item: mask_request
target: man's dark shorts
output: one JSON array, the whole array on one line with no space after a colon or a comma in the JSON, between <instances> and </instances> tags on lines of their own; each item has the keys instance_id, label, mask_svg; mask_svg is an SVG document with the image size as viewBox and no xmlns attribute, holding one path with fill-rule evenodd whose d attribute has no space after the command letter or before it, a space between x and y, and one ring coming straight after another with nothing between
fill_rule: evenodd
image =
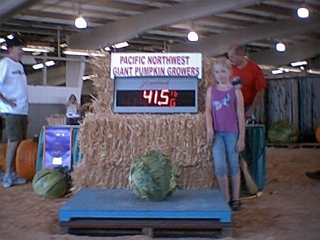
<instances>
[{"instance_id":1,"label":"man's dark shorts","mask_svg":"<svg viewBox=\"0 0 320 240\"><path fill-rule=\"evenodd\" d=\"M7 137L10 142L15 141L20 141L26 139L27 128L28 122L28 116L26 115L5 114L4 114L3 116L6 122L6 131Z\"/></svg>"}]
</instances>

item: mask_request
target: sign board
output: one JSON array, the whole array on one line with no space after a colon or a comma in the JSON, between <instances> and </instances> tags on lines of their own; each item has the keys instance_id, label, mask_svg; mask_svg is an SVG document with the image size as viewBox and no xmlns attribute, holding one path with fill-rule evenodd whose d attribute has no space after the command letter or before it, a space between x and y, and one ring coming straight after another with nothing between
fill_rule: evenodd
<instances>
[{"instance_id":1,"label":"sign board","mask_svg":"<svg viewBox=\"0 0 320 240\"><path fill-rule=\"evenodd\" d=\"M115 77L195 77L201 80L202 76L202 57L201 53L111 53L111 63L110 78L115 80Z\"/></svg>"}]
</instances>

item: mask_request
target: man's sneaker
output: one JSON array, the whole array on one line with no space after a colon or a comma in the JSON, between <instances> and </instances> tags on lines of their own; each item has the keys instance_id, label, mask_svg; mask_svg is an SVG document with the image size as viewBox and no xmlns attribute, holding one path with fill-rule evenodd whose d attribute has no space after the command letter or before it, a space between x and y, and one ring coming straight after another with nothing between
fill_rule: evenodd
<instances>
[{"instance_id":1,"label":"man's sneaker","mask_svg":"<svg viewBox=\"0 0 320 240\"><path fill-rule=\"evenodd\" d=\"M2 183L3 187L8 188L12 186L13 184L13 183L12 179L11 174L4 174Z\"/></svg>"},{"instance_id":2,"label":"man's sneaker","mask_svg":"<svg viewBox=\"0 0 320 240\"><path fill-rule=\"evenodd\" d=\"M26 184L27 182L27 180L18 176L16 172L12 172L14 173L11 173L11 177L14 184L18 184L18 185L22 184Z\"/></svg>"}]
</instances>

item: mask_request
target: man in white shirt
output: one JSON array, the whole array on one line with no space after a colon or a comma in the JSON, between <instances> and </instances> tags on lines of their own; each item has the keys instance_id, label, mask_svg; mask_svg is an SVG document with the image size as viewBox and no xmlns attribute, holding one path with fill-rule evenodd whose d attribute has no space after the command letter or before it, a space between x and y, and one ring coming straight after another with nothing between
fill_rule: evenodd
<instances>
[{"instance_id":1,"label":"man in white shirt","mask_svg":"<svg viewBox=\"0 0 320 240\"><path fill-rule=\"evenodd\" d=\"M15 184L25 184L27 181L17 175L14 169L14 162L17 148L20 142L26 138L26 134L28 121L28 114L29 108L28 104L27 83L27 79L22 65L20 62L23 52L22 47L24 43L16 34L13 39L6 39L6 42L8 50L8 56L1 59L0 64L0 112L6 122L6 131L8 139L6 157L6 171L3 177L2 183L4 187L8 188Z\"/></svg>"}]
</instances>

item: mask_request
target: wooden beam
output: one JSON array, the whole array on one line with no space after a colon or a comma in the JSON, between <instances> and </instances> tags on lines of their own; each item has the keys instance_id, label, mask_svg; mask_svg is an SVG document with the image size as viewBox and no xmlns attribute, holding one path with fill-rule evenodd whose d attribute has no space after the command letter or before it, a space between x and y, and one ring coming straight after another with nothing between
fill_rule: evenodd
<instances>
[{"instance_id":1,"label":"wooden beam","mask_svg":"<svg viewBox=\"0 0 320 240\"><path fill-rule=\"evenodd\" d=\"M150 11L144 14L131 17L93 29L89 29L77 34L70 36L68 44L71 48L84 49L97 49L112 45L116 43L129 40L139 34L154 28L177 23L184 21L198 18L214 14L222 13L236 9L253 5L262 1L260 0L244 0L240 1L236 0L218 0L214 1L202 0L190 1L173 5L156 10Z\"/></svg>"},{"instance_id":2,"label":"wooden beam","mask_svg":"<svg viewBox=\"0 0 320 240\"><path fill-rule=\"evenodd\" d=\"M296 34L301 34L306 32L315 31L320 28L320 16L315 16L306 20L297 19L276 21L271 24L259 24L239 30L231 31L218 35L211 36L201 40L196 43L190 43L176 44L171 46L171 52L200 52L208 56L215 56L223 54L227 51L228 46L236 43L241 44L245 44L267 38L275 38L284 36L285 37Z\"/></svg>"},{"instance_id":3,"label":"wooden beam","mask_svg":"<svg viewBox=\"0 0 320 240\"><path fill-rule=\"evenodd\" d=\"M8 0L1 0L0 17L0 25L10 19L15 15L26 9L40 1L38 0L14 0L16 1Z\"/></svg>"},{"instance_id":4,"label":"wooden beam","mask_svg":"<svg viewBox=\"0 0 320 240\"><path fill-rule=\"evenodd\" d=\"M277 66L286 65L292 62L305 60L314 56L320 53L319 43L317 42L310 42L312 43L308 43L296 45L288 45L286 51L282 53L277 52L273 49L256 53L250 54L249 58L258 64L261 64Z\"/></svg>"}]
</instances>

